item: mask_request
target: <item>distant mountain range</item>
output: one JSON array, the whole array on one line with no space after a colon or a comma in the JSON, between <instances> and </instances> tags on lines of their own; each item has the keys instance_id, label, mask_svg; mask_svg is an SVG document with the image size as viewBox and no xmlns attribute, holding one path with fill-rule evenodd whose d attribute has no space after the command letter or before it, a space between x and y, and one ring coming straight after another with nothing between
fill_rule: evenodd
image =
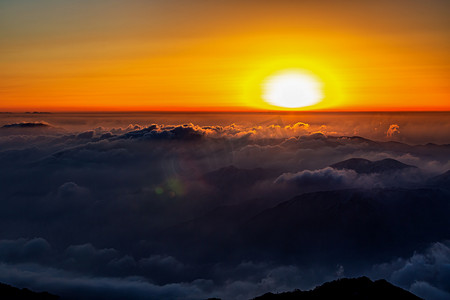
<instances>
[{"instance_id":1,"label":"distant mountain range","mask_svg":"<svg viewBox=\"0 0 450 300\"><path fill-rule=\"evenodd\" d=\"M298 260L306 260L315 257L335 263L346 260L351 261L373 259L386 259L382 254L399 255L413 251L418 244L424 244L447 238L450 234L450 195L447 191L430 188L412 189L391 188L387 189L358 189L326 191L303 194L264 211L250 219L239 228L249 248L260 249L258 253L262 256L277 252L290 257L294 257Z\"/></svg>"},{"instance_id":2,"label":"distant mountain range","mask_svg":"<svg viewBox=\"0 0 450 300\"><path fill-rule=\"evenodd\" d=\"M336 169L346 169L353 170L359 174L382 173L391 172L411 168L418 168L411 165L404 164L394 159L385 159L377 161L371 161L366 159L358 158L352 158L329 166Z\"/></svg>"},{"instance_id":3,"label":"distant mountain range","mask_svg":"<svg viewBox=\"0 0 450 300\"><path fill-rule=\"evenodd\" d=\"M165 231L164 238L176 240L180 250L184 245L196 248L195 257L185 257L186 253L175 249L165 249L187 259L205 259L211 251L225 255L231 259L239 260L248 257L271 258L275 260L293 260L300 262L317 258L326 263L335 263L347 261L382 261L393 256L409 255L418 246L448 238L450 234L450 193L448 189L450 177L450 171L433 178L418 186L406 188L397 187L366 189L345 189L304 193L273 206L265 207L254 205L259 201L245 202L219 206L189 221L176 225ZM245 170L230 166L204 175L205 181L219 187L222 193L226 193L226 187L232 186L242 188L248 187L261 180L271 179L274 174L261 169ZM355 158L332 165L333 167L355 169L360 172L379 172L383 173L417 168L392 159L386 159L373 162L368 160ZM202 247L206 243L213 245L209 248Z\"/></svg>"},{"instance_id":4,"label":"distant mountain range","mask_svg":"<svg viewBox=\"0 0 450 300\"><path fill-rule=\"evenodd\" d=\"M429 185L436 186L443 188L450 189L450 170L448 170L448 171L444 173L434 177L430 178L427 182Z\"/></svg>"}]
</instances>

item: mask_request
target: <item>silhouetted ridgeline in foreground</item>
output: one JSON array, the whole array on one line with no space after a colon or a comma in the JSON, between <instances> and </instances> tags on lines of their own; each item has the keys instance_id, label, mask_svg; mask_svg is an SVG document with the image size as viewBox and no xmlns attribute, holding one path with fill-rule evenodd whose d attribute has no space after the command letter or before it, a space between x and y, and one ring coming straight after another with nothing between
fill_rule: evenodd
<instances>
[{"instance_id":1,"label":"silhouetted ridgeline in foreground","mask_svg":"<svg viewBox=\"0 0 450 300\"><path fill-rule=\"evenodd\" d=\"M46 292L42 292L38 293L31 291L25 288L23 289L16 288L6 284L0 283L0 299L11 300L55 300L60 299L60 297Z\"/></svg>"},{"instance_id":2,"label":"silhouetted ridgeline in foreground","mask_svg":"<svg viewBox=\"0 0 450 300\"><path fill-rule=\"evenodd\" d=\"M395 286L384 280L371 281L368 277L350 278L346 278L328 282L309 291L296 290L291 292L285 292L277 294L267 293L261 296L255 298L252 300L302 300L325 299L369 300L388 299L417 300L422 299L407 291ZM0 299L16 300L56 300L61 297L45 292L36 293L25 288L21 289L0 283ZM220 298L210 298L207 300L220 300Z\"/></svg>"},{"instance_id":3,"label":"silhouetted ridgeline in foreground","mask_svg":"<svg viewBox=\"0 0 450 300\"><path fill-rule=\"evenodd\" d=\"M330 299L345 299L349 300L354 299L360 300L399 299L406 300L421 299L413 294L391 284L384 280L378 280L374 282L366 277L359 277L361 278L345 279L341 279L326 283L314 289L315 290L305 291L298 290L291 292L287 292L278 294L268 293L259 297L253 299L255 300L295 300Z\"/></svg>"}]
</instances>

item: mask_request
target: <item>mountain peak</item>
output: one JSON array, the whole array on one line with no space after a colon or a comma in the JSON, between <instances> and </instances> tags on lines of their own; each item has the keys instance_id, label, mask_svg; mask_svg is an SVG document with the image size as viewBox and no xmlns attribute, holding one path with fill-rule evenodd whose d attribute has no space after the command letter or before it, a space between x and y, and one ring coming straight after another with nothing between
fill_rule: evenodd
<instances>
[{"instance_id":1,"label":"mountain peak","mask_svg":"<svg viewBox=\"0 0 450 300\"><path fill-rule=\"evenodd\" d=\"M276 294L268 293L264 295L253 299L254 300L295 300L330 299L364 299L368 300L383 299L404 299L419 300L420 298L409 292L391 284L385 280L377 280L375 282L364 276L365 277L353 278L345 278L325 283L312 290L308 291L295 290L295 291Z\"/></svg>"},{"instance_id":2,"label":"mountain peak","mask_svg":"<svg viewBox=\"0 0 450 300\"><path fill-rule=\"evenodd\" d=\"M346 169L353 170L358 173L366 174L373 173L383 173L396 171L405 169L410 168L417 168L414 166L405 164L401 162L394 159L388 158L376 161L371 161L366 159L360 158L352 158L347 160L336 163L330 166L335 169Z\"/></svg>"}]
</instances>

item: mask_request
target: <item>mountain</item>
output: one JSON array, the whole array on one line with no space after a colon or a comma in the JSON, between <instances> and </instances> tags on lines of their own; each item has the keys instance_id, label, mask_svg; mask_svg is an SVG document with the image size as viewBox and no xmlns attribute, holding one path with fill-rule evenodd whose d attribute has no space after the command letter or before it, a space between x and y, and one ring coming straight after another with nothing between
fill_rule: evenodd
<instances>
[{"instance_id":1,"label":"mountain","mask_svg":"<svg viewBox=\"0 0 450 300\"><path fill-rule=\"evenodd\" d=\"M238 257L239 251L235 251L236 243L236 239L239 238L239 226L253 216L262 210L255 205L249 204L243 204L239 205L225 205L217 207L194 219L176 225L164 231L162 237L162 245L171 245L176 243L177 250L189 248L189 252L183 251L176 253L177 257L187 258L184 255L189 255L189 259L200 259L204 262L209 262L210 257L215 258L218 254L229 259L236 254ZM211 248L213 252L216 255L211 256ZM205 248L205 244L210 245Z\"/></svg>"},{"instance_id":2,"label":"mountain","mask_svg":"<svg viewBox=\"0 0 450 300\"><path fill-rule=\"evenodd\" d=\"M46 292L42 292L38 293L31 291L25 288L21 289L14 287L11 286L6 284L0 283L0 299L17 300L24 300L22 299L31 300L56 300L60 298L59 296L53 295Z\"/></svg>"},{"instance_id":3,"label":"mountain","mask_svg":"<svg viewBox=\"0 0 450 300\"><path fill-rule=\"evenodd\" d=\"M22 122L16 123L6 124L0 127L0 136L7 135L25 135L46 134L60 134L66 131L61 128L55 127L45 122Z\"/></svg>"},{"instance_id":4,"label":"mountain","mask_svg":"<svg viewBox=\"0 0 450 300\"><path fill-rule=\"evenodd\" d=\"M353 278L349 279L345 278L326 283L309 291L296 290L292 292L286 292L277 294L269 293L259 297L254 298L253 300L307 300L330 299L365 300L393 299L412 300L419 300L422 299L409 292L393 285L384 280L371 281L368 277L361 277L359 278Z\"/></svg>"},{"instance_id":5,"label":"mountain","mask_svg":"<svg viewBox=\"0 0 450 300\"><path fill-rule=\"evenodd\" d=\"M3 129L14 128L44 128L53 127L48 124L49 123L41 122L24 122L20 123L15 123L3 125L1 128Z\"/></svg>"},{"instance_id":6,"label":"mountain","mask_svg":"<svg viewBox=\"0 0 450 300\"><path fill-rule=\"evenodd\" d=\"M429 185L436 186L443 188L450 189L450 170L448 170L448 171L440 175L430 178L427 182Z\"/></svg>"},{"instance_id":7,"label":"mountain","mask_svg":"<svg viewBox=\"0 0 450 300\"><path fill-rule=\"evenodd\" d=\"M447 239L450 235L450 191L438 188L418 188L414 189L396 188L382 189L351 189L305 193L275 206L264 208L247 204L219 206L192 220L175 225L162 232L160 243L163 251L186 261L200 261L212 263L218 258L236 261L264 259L282 263L316 263L326 265L344 264L361 266L388 261L393 257L408 256L415 251L423 249L433 242ZM188 247L192 251L185 251Z\"/></svg>"},{"instance_id":8,"label":"mountain","mask_svg":"<svg viewBox=\"0 0 450 300\"><path fill-rule=\"evenodd\" d=\"M385 159L377 161L371 161L366 159L358 158L352 158L329 166L335 169L346 169L353 170L359 174L382 173L392 172L406 169L411 168L417 168L417 167L410 165L405 164L393 159Z\"/></svg>"},{"instance_id":9,"label":"mountain","mask_svg":"<svg viewBox=\"0 0 450 300\"><path fill-rule=\"evenodd\" d=\"M393 256L407 255L417 249L417 245L422 245L450 237L450 193L441 189L410 189L390 188L388 189L357 189L315 192L303 194L260 213L241 226L239 230L243 236L244 248L249 248L262 258L267 257L282 259L293 259L299 262L315 259L325 263L338 263L344 261L352 262L374 260L386 260Z\"/></svg>"}]
</instances>

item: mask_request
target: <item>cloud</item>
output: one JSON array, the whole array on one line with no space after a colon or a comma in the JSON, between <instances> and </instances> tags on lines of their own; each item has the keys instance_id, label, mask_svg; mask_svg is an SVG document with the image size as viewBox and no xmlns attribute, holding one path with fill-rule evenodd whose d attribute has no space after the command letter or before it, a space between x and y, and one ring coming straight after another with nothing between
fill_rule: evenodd
<instances>
[{"instance_id":1,"label":"cloud","mask_svg":"<svg viewBox=\"0 0 450 300\"><path fill-rule=\"evenodd\" d=\"M426 282L420 281L416 281L411 285L410 290L410 291L416 295L418 295L424 299L435 300L445 300L450 298L450 292L447 292L439 289Z\"/></svg>"},{"instance_id":2,"label":"cloud","mask_svg":"<svg viewBox=\"0 0 450 300\"><path fill-rule=\"evenodd\" d=\"M329 167L326 168L312 171L306 170L295 173L285 173L279 176L275 181L275 183L291 183L296 185L299 187L309 191L316 190L339 189L353 187L362 187L369 184L374 185L369 176L364 176L362 180L354 170L339 170Z\"/></svg>"},{"instance_id":3,"label":"cloud","mask_svg":"<svg viewBox=\"0 0 450 300\"><path fill-rule=\"evenodd\" d=\"M46 258L52 254L52 249L49 243L45 239L41 238L25 239L21 238L16 240L0 240L0 261L18 262L39 261Z\"/></svg>"},{"instance_id":4,"label":"cloud","mask_svg":"<svg viewBox=\"0 0 450 300\"><path fill-rule=\"evenodd\" d=\"M29 256L19 256L12 262L10 258L0 254L0 281L20 287L24 286L37 290L50 290L63 297L69 299L81 297L89 299L148 299L204 299L215 296L225 299L247 299L269 291L294 289L302 281L301 287L310 287L311 282L321 275L299 270L296 266L282 265L273 265L266 263L254 263L250 261L242 262L236 265L219 265L213 266L214 277L223 277L217 280L198 278L188 281L181 281L174 283L157 283L159 277L168 277L174 280L177 273L193 272L175 258L167 255L153 255L147 258L143 258L138 261L130 255L122 256L116 249L98 249L90 244L69 246L62 254L48 251L45 255L54 259L43 260L39 262L31 261ZM38 243L44 244L51 248L49 244L42 238L30 239L21 239L13 241L0 241L0 251L7 249L10 254L20 248L27 248Z\"/></svg>"},{"instance_id":5,"label":"cloud","mask_svg":"<svg viewBox=\"0 0 450 300\"><path fill-rule=\"evenodd\" d=\"M202 293L195 285L191 285L180 283L176 283L159 286L151 283L140 277L119 278L83 276L73 273L36 265L14 265L0 264L0 281L9 283L16 286L26 286L34 290L50 290L66 299L156 299L188 299L198 299Z\"/></svg>"},{"instance_id":6,"label":"cloud","mask_svg":"<svg viewBox=\"0 0 450 300\"><path fill-rule=\"evenodd\" d=\"M246 299L266 292L280 289L309 288L341 273L336 265L345 267L345 274L362 270L361 264L350 265L340 260L328 266L320 260L320 267L297 263L281 246L269 245L254 248L240 235L248 222L263 212L306 192L359 188L361 196L385 197L392 201L398 193L423 188L427 193L409 192L409 199L435 199L427 207L435 209L439 193L422 184L430 177L449 169L449 145L410 145L398 142L383 142L386 132L385 124L380 125L379 141L361 137L333 135L350 130L354 123L339 128L314 120L286 123L243 122L194 124L173 119L157 125L158 117L147 117L142 119L87 121L65 121L66 131L59 133L22 134L23 128L18 128L14 135L0 136L0 197L2 201L0 255L3 269L11 271L2 274L0 279L28 287L38 287L58 294L95 297L102 293L106 296L136 298L149 297L171 299L221 297L225 299ZM334 163L356 157L374 160L391 158L420 167L415 171L404 170L391 176L387 174L359 174L350 170L338 170L328 167ZM406 255L421 241L410 239L414 232L407 232L398 252ZM426 284L445 292L435 279L420 279L416 289L430 289ZM446 230L422 226L424 236L433 236ZM405 220L419 220L409 210L403 209ZM401 226L386 211L388 226ZM306 251L321 252L306 243L301 246ZM367 240L349 240L348 244L368 244ZM365 133L372 124L362 125L357 130ZM372 265L376 259L370 254L365 263ZM278 219L268 224L272 227L282 221ZM319 239L318 248L328 239ZM360 253L365 256L368 250L362 247ZM402 125L402 136L409 127ZM387 201L392 209L396 202ZM446 212L446 207L439 206L440 211ZM353 222L345 230L354 229ZM438 220L436 208L433 220ZM271 255L259 255L265 251ZM372 207L370 203L361 208Z\"/></svg>"},{"instance_id":7,"label":"cloud","mask_svg":"<svg viewBox=\"0 0 450 300\"><path fill-rule=\"evenodd\" d=\"M417 252L407 259L399 258L389 263L374 266L374 271L375 276L387 278L393 283L409 290L420 297L431 300L446 299L450 296L450 243L447 241L434 243L427 248L424 252Z\"/></svg>"},{"instance_id":8,"label":"cloud","mask_svg":"<svg viewBox=\"0 0 450 300\"><path fill-rule=\"evenodd\" d=\"M373 162L367 160L356 158L337 163L325 168L314 170L305 170L294 173L283 173L273 182L287 186L296 186L300 191L305 192L324 190L331 190L353 188L378 188L398 186L409 186L415 184L423 184L426 177L420 170L391 159L386 159Z\"/></svg>"},{"instance_id":9,"label":"cloud","mask_svg":"<svg viewBox=\"0 0 450 300\"><path fill-rule=\"evenodd\" d=\"M173 125L153 124L144 128L139 127L138 130L128 132L119 138L171 139L197 139L205 136L217 138L250 138L254 139L265 138L283 138L293 136L308 134L309 125L305 123L299 122L292 125L283 126L270 124L271 125L258 125L249 127L241 125L233 124L222 126L215 125L213 126L200 126L192 124L192 123L180 125ZM117 130L112 132L117 134Z\"/></svg>"},{"instance_id":10,"label":"cloud","mask_svg":"<svg viewBox=\"0 0 450 300\"><path fill-rule=\"evenodd\" d=\"M65 252L67 258L65 259L78 268L82 267L87 268L94 267L95 264L105 264L109 262L113 259L117 258L118 252L114 249L102 249L98 250L91 244L84 244L80 245L73 245L68 247Z\"/></svg>"},{"instance_id":11,"label":"cloud","mask_svg":"<svg viewBox=\"0 0 450 300\"><path fill-rule=\"evenodd\" d=\"M398 136L400 133L400 126L396 124L391 124L388 129L386 133L386 136L391 138L394 137Z\"/></svg>"},{"instance_id":12,"label":"cloud","mask_svg":"<svg viewBox=\"0 0 450 300\"><path fill-rule=\"evenodd\" d=\"M58 188L58 192L57 194L59 198L67 199L68 198L78 198L86 196L89 192L88 189L80 187L76 183L72 182L66 182Z\"/></svg>"},{"instance_id":13,"label":"cloud","mask_svg":"<svg viewBox=\"0 0 450 300\"><path fill-rule=\"evenodd\" d=\"M95 247L89 243L68 246L64 251L59 251L55 249L43 238L37 238L29 239L21 238L16 240L0 240L0 262L18 265L31 263L46 267L57 268L65 272L75 272L91 276L121 277L124 276L141 276L154 282L167 283L180 278L189 276L183 276L183 272L188 271L188 267L172 256L163 254L154 254L147 257L143 257L138 259L131 255L124 255L114 248L106 248L100 249Z\"/></svg>"},{"instance_id":14,"label":"cloud","mask_svg":"<svg viewBox=\"0 0 450 300\"><path fill-rule=\"evenodd\" d=\"M249 261L241 262L235 265L222 264L214 265L211 271L215 280L199 278L193 280L164 283L158 283L149 275L160 276L162 272L174 279L174 272L192 272L173 257L165 255L156 255L136 261L132 256L120 256L119 252L114 249L98 249L90 244L69 246L63 253L47 253L55 259L38 263L31 262L27 259L5 262L5 257L0 257L0 281L20 287L24 286L39 291L44 290L52 292L68 299L124 299L205 299L211 297L218 297L226 299L246 300L269 291L284 291L299 287L304 288L310 288L315 281L323 277L323 273L310 270L303 270L295 266L287 265L274 265L266 262L256 263ZM23 239L8 242L19 244L32 244L43 238L29 240ZM7 243L2 240L0 249L4 248ZM56 262L59 258L63 262Z\"/></svg>"},{"instance_id":15,"label":"cloud","mask_svg":"<svg viewBox=\"0 0 450 300\"><path fill-rule=\"evenodd\" d=\"M92 139L92 138L94 135L94 131L90 130L92 131L88 131L77 134L76 138L79 139Z\"/></svg>"}]
</instances>

